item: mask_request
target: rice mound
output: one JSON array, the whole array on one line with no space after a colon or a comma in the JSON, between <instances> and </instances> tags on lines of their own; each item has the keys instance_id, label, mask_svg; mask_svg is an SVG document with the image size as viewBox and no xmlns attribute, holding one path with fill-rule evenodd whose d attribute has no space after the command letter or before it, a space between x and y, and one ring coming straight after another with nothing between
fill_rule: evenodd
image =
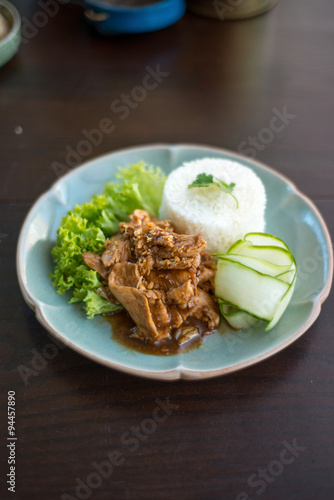
<instances>
[{"instance_id":1,"label":"rice mound","mask_svg":"<svg viewBox=\"0 0 334 500\"><path fill-rule=\"evenodd\" d=\"M242 238L249 232L263 232L265 228L265 221L266 193L262 182L252 170L234 161L216 158L204 158L185 163L170 174L165 184L159 213L160 219L169 219L177 232L185 234L195 234L202 232L207 243L206 250L210 253L225 253L234 242ZM223 192L215 186L203 188L187 188L193 182L200 173L210 174L228 184L235 182L233 194L238 200L238 209L235 199L229 194Z\"/></svg>"}]
</instances>

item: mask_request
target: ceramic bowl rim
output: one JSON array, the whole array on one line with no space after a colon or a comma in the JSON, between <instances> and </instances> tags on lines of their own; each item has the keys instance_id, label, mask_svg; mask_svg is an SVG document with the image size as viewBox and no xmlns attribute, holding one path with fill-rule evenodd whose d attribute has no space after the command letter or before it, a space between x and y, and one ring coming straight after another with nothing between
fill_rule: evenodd
<instances>
[{"instance_id":1,"label":"ceramic bowl rim","mask_svg":"<svg viewBox=\"0 0 334 500\"><path fill-rule=\"evenodd\" d=\"M15 6L6 0L0 0L0 6L4 7L9 13L12 19L13 23L9 32L0 42L0 51L12 41L20 30L21 26L21 18L19 13Z\"/></svg>"}]
</instances>

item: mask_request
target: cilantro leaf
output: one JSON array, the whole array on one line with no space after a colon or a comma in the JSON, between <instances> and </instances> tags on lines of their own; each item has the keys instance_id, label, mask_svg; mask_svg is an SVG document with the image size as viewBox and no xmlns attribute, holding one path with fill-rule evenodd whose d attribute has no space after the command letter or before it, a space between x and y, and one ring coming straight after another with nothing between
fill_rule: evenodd
<instances>
[{"instance_id":1,"label":"cilantro leaf","mask_svg":"<svg viewBox=\"0 0 334 500\"><path fill-rule=\"evenodd\" d=\"M228 186L228 184L218 179L215 180L217 181L213 183L216 185L224 192L231 195L234 199L236 202L237 208L239 207L237 198L232 194L232 192L236 184L233 182L231 182Z\"/></svg>"},{"instance_id":2,"label":"cilantro leaf","mask_svg":"<svg viewBox=\"0 0 334 500\"><path fill-rule=\"evenodd\" d=\"M210 175L203 173L202 174L198 174L196 179L192 184L188 185L188 188L201 187L207 187L212 184L214 184L213 175L210 174Z\"/></svg>"},{"instance_id":3,"label":"cilantro leaf","mask_svg":"<svg viewBox=\"0 0 334 500\"><path fill-rule=\"evenodd\" d=\"M200 173L202 174L198 174L194 182L188 185L188 188L209 187L207 186L213 185L217 187L222 191L232 196L236 202L237 208L239 207L237 198L232 194L233 190L236 184L232 181L229 185L221 180L216 178L211 174Z\"/></svg>"}]
</instances>

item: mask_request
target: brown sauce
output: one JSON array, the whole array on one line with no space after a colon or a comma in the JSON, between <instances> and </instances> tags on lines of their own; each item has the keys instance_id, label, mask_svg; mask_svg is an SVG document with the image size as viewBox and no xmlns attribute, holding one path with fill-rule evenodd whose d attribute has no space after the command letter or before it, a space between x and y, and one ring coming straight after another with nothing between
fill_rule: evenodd
<instances>
[{"instance_id":1,"label":"brown sauce","mask_svg":"<svg viewBox=\"0 0 334 500\"><path fill-rule=\"evenodd\" d=\"M160 341L153 344L144 342L130 335L135 327L134 322L126 311L122 309L122 311L109 315L104 316L112 327L112 339L124 346L130 349L146 354L160 356L166 356L189 352L198 348L203 343L208 331L207 326L202 322L194 318L189 317L183 326L193 326L199 329L199 335L193 339L181 346L176 342L172 335L171 339Z\"/></svg>"}]
</instances>

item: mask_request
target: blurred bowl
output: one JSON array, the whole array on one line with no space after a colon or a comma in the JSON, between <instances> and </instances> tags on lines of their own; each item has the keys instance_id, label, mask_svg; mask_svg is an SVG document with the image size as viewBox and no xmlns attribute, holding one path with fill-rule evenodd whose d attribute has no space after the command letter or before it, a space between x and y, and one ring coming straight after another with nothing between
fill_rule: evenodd
<instances>
[{"instance_id":1,"label":"blurred bowl","mask_svg":"<svg viewBox=\"0 0 334 500\"><path fill-rule=\"evenodd\" d=\"M19 14L16 8L10 3L6 0L0 0L0 13L8 24L8 28L9 30L5 37L0 40L0 67L7 63L17 52L21 41L21 19Z\"/></svg>"},{"instance_id":2,"label":"blurred bowl","mask_svg":"<svg viewBox=\"0 0 334 500\"><path fill-rule=\"evenodd\" d=\"M187 0L187 8L194 13L222 20L234 20L252 17L263 13L270 9L277 4L278 0L225 0L224 2L220 1L204 0Z\"/></svg>"},{"instance_id":3,"label":"blurred bowl","mask_svg":"<svg viewBox=\"0 0 334 500\"><path fill-rule=\"evenodd\" d=\"M85 4L88 8L85 12L85 17L97 30L103 34L124 34L149 32L159 30L168 26L178 21L184 14L186 9L185 0L85 0Z\"/></svg>"}]
</instances>

